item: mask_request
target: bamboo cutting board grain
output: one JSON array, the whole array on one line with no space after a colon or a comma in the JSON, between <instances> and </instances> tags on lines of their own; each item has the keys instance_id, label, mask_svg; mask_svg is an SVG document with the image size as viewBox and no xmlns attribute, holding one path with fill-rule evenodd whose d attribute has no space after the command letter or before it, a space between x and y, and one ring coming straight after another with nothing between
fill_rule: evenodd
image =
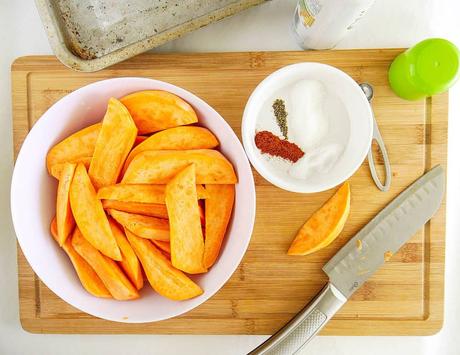
<instances>
[{"instance_id":1,"label":"bamboo cutting board grain","mask_svg":"<svg viewBox=\"0 0 460 355\"><path fill-rule=\"evenodd\" d=\"M446 165L447 128L447 94L416 102L402 101L389 90L386 76L389 63L402 50L362 50L356 51L183 54L145 54L97 73L76 73L66 68L51 56L17 58L12 67L14 132L15 155L17 154L25 137L32 126L57 99L86 84L103 79L122 76L140 76L163 80L182 87L198 95L220 112L239 136L243 109L250 94L257 84L270 73L284 65L305 61L317 61L333 65L347 72L358 82L370 82L375 88L375 97L372 104L392 161L393 181L390 192L382 193L373 185L366 162L351 179L352 195L351 215L341 235L328 247L312 255L301 257L286 256L286 251L298 228L331 195L332 191L308 195L286 192L271 185L258 174L254 174L257 187L257 212L255 228L249 248L238 269L224 287L213 297L195 310L174 319L148 324L125 324L106 321L89 316L63 302L38 279L18 248L20 319L25 330L38 333L146 333L199 334L272 334L302 308L325 285L326 277L321 268L339 248L380 210L415 179L436 164ZM323 335L431 335L441 328L443 316L445 210L444 203L437 215L363 286L323 330Z\"/></svg>"}]
</instances>

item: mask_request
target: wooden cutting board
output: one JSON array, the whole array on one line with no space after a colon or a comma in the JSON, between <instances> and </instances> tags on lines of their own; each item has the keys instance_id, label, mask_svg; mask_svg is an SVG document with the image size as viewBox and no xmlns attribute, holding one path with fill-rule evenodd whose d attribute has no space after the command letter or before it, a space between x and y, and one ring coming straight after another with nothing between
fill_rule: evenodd
<instances>
[{"instance_id":1,"label":"wooden cutting board","mask_svg":"<svg viewBox=\"0 0 460 355\"><path fill-rule=\"evenodd\" d=\"M341 235L328 247L312 255L301 257L286 256L286 251L297 230L312 213L323 204L333 191L307 195L286 192L271 185L254 171L257 188L257 217L250 246L238 269L227 283L216 295L199 307L184 315L170 320L146 324L123 324L98 319L81 312L62 301L37 278L18 247L20 319L25 330L38 333L115 333L202 334L272 334L293 316L323 287L327 279L321 268L356 232L410 183L436 164L446 165L447 129L447 94L416 102L409 102L396 98L387 85L387 68L400 49L386 50L187 54L145 54L97 73L78 73L68 69L52 56L25 57L17 59L12 66L14 142L16 156L29 129L55 101L79 87L101 79L124 76L142 76L166 81L182 87L198 95L219 111L239 136L243 110L248 97L258 83L273 71L288 64L305 61L316 61L333 65L345 71L358 82L369 82L374 86L375 94L372 104L392 162L393 182L389 193L380 192L373 183L366 162L351 179L352 195L351 215ZM431 335L441 328L443 316L445 209L444 203L436 216L423 228L359 290L322 331L323 335Z\"/></svg>"}]
</instances>

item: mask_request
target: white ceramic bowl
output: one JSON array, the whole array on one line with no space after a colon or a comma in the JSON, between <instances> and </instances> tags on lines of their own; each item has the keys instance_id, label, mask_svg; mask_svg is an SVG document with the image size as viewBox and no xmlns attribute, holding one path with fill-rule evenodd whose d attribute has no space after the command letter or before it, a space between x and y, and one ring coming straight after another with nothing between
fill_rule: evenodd
<instances>
[{"instance_id":1,"label":"white ceramic bowl","mask_svg":"<svg viewBox=\"0 0 460 355\"><path fill-rule=\"evenodd\" d=\"M366 97L359 86L352 78L342 71L326 64L305 62L286 66L276 71L263 80L251 94L244 111L242 126L243 145L252 164L259 173L267 180L280 188L294 192L311 193L322 191L335 187L346 180L360 167L368 152L371 144L373 129L371 108ZM277 171L271 167L267 161L261 158L261 154L255 145L254 138L256 131L257 119L261 110L267 111L267 105L271 107L273 95L282 88L287 87L302 79L310 79L322 82L328 92L336 96L346 111L343 115L348 116L350 134L341 156L330 171L324 174L313 175L306 179L295 178L283 171Z\"/></svg>"},{"instance_id":2,"label":"white ceramic bowl","mask_svg":"<svg viewBox=\"0 0 460 355\"><path fill-rule=\"evenodd\" d=\"M255 214L255 192L252 172L242 146L231 128L217 112L201 99L185 90L164 82L142 78L119 78L96 82L72 92L54 104L33 127L23 144L17 159L12 179L11 194L11 207L14 226L22 251L35 272L46 285L63 300L86 313L109 320L134 323L158 321L179 315L192 309L204 302L222 287L238 266L248 246L252 232ZM210 129L220 140L220 149L233 164L239 179L236 189L236 199L233 215L219 259L208 273L191 277L205 290L202 295L190 300L179 302L169 300L155 293L147 282L142 290L140 299L125 302L96 298L87 293L81 285L66 254L57 245L50 235L49 228L50 222L55 213L56 180L48 175L45 166L45 158L48 151L52 146L70 134L101 119L105 113L107 102L110 97L121 97L131 92L150 89L156 89L169 91L181 97L192 105L198 114L200 124Z\"/></svg>"}]
</instances>

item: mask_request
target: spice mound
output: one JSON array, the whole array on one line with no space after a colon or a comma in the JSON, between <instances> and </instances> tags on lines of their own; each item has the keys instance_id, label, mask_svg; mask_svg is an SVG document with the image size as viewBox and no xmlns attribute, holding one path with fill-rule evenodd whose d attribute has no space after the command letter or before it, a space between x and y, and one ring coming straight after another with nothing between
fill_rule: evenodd
<instances>
[{"instance_id":1,"label":"spice mound","mask_svg":"<svg viewBox=\"0 0 460 355\"><path fill-rule=\"evenodd\" d=\"M279 137L268 131L259 131L255 136L255 145L262 153L283 158L290 161L294 163L304 156L304 153L297 145Z\"/></svg>"},{"instance_id":2,"label":"spice mound","mask_svg":"<svg viewBox=\"0 0 460 355\"><path fill-rule=\"evenodd\" d=\"M284 100L280 99L276 99L273 104L272 107L274 111L274 114L276 118L276 121L285 139L288 139L287 114Z\"/></svg>"}]
</instances>

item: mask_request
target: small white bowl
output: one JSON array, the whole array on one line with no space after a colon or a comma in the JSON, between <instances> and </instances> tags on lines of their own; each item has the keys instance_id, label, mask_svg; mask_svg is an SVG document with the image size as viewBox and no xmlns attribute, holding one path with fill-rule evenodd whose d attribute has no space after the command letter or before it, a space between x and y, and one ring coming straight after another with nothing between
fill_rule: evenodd
<instances>
[{"instance_id":1,"label":"small white bowl","mask_svg":"<svg viewBox=\"0 0 460 355\"><path fill-rule=\"evenodd\" d=\"M252 233L255 215L255 190L251 168L240 142L230 126L226 122L214 109L202 100L188 91L167 83L145 78L119 78L96 82L81 88L65 96L48 109L32 129L23 144L15 165L11 188L11 206L13 222L18 241L25 256L34 271L53 292L69 304L89 314L109 320L128 323L137 323L157 321L173 317L189 311L204 302L221 288L237 268L248 246ZM129 301L96 298L85 291L78 279L69 259L52 238L49 231L50 222L55 213L55 204L57 181L47 174L45 160L47 152L55 144L75 131L101 120L106 110L109 97L119 98L135 91L156 89L169 91L181 97L193 106L199 118L199 124L208 128L216 135L220 143L219 148L234 165L239 180L237 185L234 211L220 255L215 265L206 274L191 276L205 291L201 296L185 301L175 301L169 300L155 293L146 281L140 299Z\"/></svg>"},{"instance_id":2,"label":"small white bowl","mask_svg":"<svg viewBox=\"0 0 460 355\"><path fill-rule=\"evenodd\" d=\"M372 139L373 127L371 107L365 95L357 83L348 75L339 69L325 64L305 62L286 66L276 71L263 80L252 93L246 105L243 116L242 129L242 139L246 153L255 169L267 180L278 187L289 191L303 193L311 193L323 191L334 187L348 179L360 166L368 153ZM320 81L326 87L327 91L333 93L341 101L347 112L350 130L348 142L345 146L342 154L333 167L327 173L312 175L307 180L295 178L284 171L276 171L269 162L261 158L261 154L255 145L254 138L256 133L257 119L261 110L267 111L265 105L272 105L270 100L278 90L291 85L302 79L308 79Z\"/></svg>"}]
</instances>

